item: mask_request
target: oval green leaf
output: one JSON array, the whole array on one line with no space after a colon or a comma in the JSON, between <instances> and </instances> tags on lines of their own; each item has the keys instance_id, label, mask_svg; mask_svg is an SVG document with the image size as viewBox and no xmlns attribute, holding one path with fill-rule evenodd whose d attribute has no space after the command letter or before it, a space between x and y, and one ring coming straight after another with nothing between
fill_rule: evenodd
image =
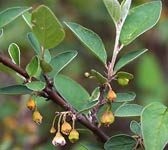
<instances>
[{"instance_id":1,"label":"oval green leaf","mask_svg":"<svg viewBox=\"0 0 168 150\"><path fill-rule=\"evenodd\" d=\"M27 35L27 39L28 37L29 42L36 53L37 55L41 57L42 55L42 53L40 45L35 35L31 32L30 31Z\"/></svg>"},{"instance_id":2,"label":"oval green leaf","mask_svg":"<svg viewBox=\"0 0 168 150\"><path fill-rule=\"evenodd\" d=\"M32 90L28 89L26 86L22 85L13 85L11 86L0 88L0 94L3 95L18 95L31 94L32 92Z\"/></svg>"},{"instance_id":3,"label":"oval green leaf","mask_svg":"<svg viewBox=\"0 0 168 150\"><path fill-rule=\"evenodd\" d=\"M99 83L103 85L107 82L107 78L106 78L101 74L97 71L93 69L91 71L92 75L96 78Z\"/></svg>"},{"instance_id":4,"label":"oval green leaf","mask_svg":"<svg viewBox=\"0 0 168 150\"><path fill-rule=\"evenodd\" d=\"M134 92L129 92L125 93L119 93L115 94L117 95L117 99L116 97L115 102L129 102L133 101L136 97L136 93Z\"/></svg>"},{"instance_id":5,"label":"oval green leaf","mask_svg":"<svg viewBox=\"0 0 168 150\"><path fill-rule=\"evenodd\" d=\"M47 48L44 53L44 60L48 63L50 63L51 59L51 55L49 50Z\"/></svg>"},{"instance_id":6,"label":"oval green leaf","mask_svg":"<svg viewBox=\"0 0 168 150\"><path fill-rule=\"evenodd\" d=\"M126 65L131 62L135 59L143 54L148 50L146 49L141 49L143 50L132 51L134 52L129 52L129 53L125 55L121 58L119 60L116 64L114 68L115 73L116 72Z\"/></svg>"},{"instance_id":7,"label":"oval green leaf","mask_svg":"<svg viewBox=\"0 0 168 150\"><path fill-rule=\"evenodd\" d=\"M79 111L78 114L81 113L86 113L87 114L90 109L91 109L97 105L99 101L97 100L93 100L95 101L92 101L84 105L83 104L82 110Z\"/></svg>"},{"instance_id":8,"label":"oval green leaf","mask_svg":"<svg viewBox=\"0 0 168 150\"><path fill-rule=\"evenodd\" d=\"M27 83L25 86L29 89L33 90L34 91L40 91L44 89L46 85L44 82L40 81L32 81L34 82Z\"/></svg>"},{"instance_id":9,"label":"oval green leaf","mask_svg":"<svg viewBox=\"0 0 168 150\"><path fill-rule=\"evenodd\" d=\"M93 101L98 99L100 95L100 88L98 87L96 87L93 91L90 97L90 100L88 101Z\"/></svg>"},{"instance_id":10,"label":"oval green leaf","mask_svg":"<svg viewBox=\"0 0 168 150\"><path fill-rule=\"evenodd\" d=\"M52 48L58 45L64 38L65 34L62 26L52 11L47 7L43 5L42 5L33 11L32 16L32 21L31 19L32 25L32 30L33 32L36 36L42 46L46 49Z\"/></svg>"},{"instance_id":11,"label":"oval green leaf","mask_svg":"<svg viewBox=\"0 0 168 150\"><path fill-rule=\"evenodd\" d=\"M52 77L53 77L57 74L72 61L77 55L77 51L66 51L68 52L64 52L59 54L53 58L52 59L50 63L50 65L51 65L53 69L51 73L48 74Z\"/></svg>"},{"instance_id":12,"label":"oval green leaf","mask_svg":"<svg viewBox=\"0 0 168 150\"><path fill-rule=\"evenodd\" d=\"M134 76L130 73L122 71L118 72L116 73L118 74L116 74L118 78L122 78L133 79Z\"/></svg>"},{"instance_id":13,"label":"oval green leaf","mask_svg":"<svg viewBox=\"0 0 168 150\"><path fill-rule=\"evenodd\" d=\"M131 121L130 125L130 129L134 134L142 137L141 127L140 123L139 123L134 120L132 121Z\"/></svg>"},{"instance_id":14,"label":"oval green leaf","mask_svg":"<svg viewBox=\"0 0 168 150\"><path fill-rule=\"evenodd\" d=\"M39 67L39 60L37 56L35 56L31 59L30 63L26 66L26 71L30 77L34 77L32 76L36 75L37 72Z\"/></svg>"},{"instance_id":15,"label":"oval green leaf","mask_svg":"<svg viewBox=\"0 0 168 150\"><path fill-rule=\"evenodd\" d=\"M123 0L121 4L121 15L122 23L124 23L127 16L129 12L132 0Z\"/></svg>"},{"instance_id":16,"label":"oval green leaf","mask_svg":"<svg viewBox=\"0 0 168 150\"><path fill-rule=\"evenodd\" d=\"M167 135L168 129L168 108L164 105L158 102L154 102L146 106L143 111L142 114L141 120L142 128L143 139L144 139L145 150L160 150L164 149L165 145L167 144L168 138L168 133Z\"/></svg>"},{"instance_id":17,"label":"oval green leaf","mask_svg":"<svg viewBox=\"0 0 168 150\"><path fill-rule=\"evenodd\" d=\"M3 35L3 29L0 29L0 39Z\"/></svg>"},{"instance_id":18,"label":"oval green leaf","mask_svg":"<svg viewBox=\"0 0 168 150\"><path fill-rule=\"evenodd\" d=\"M56 77L55 75L54 81L54 85L57 90L61 96L75 108L79 111L83 109L81 108L86 104L87 104L88 101L90 96L89 95L87 91L79 84L73 80L65 76L61 75L57 75Z\"/></svg>"},{"instance_id":19,"label":"oval green leaf","mask_svg":"<svg viewBox=\"0 0 168 150\"><path fill-rule=\"evenodd\" d=\"M135 104L125 104L123 105L117 109L114 113L115 116L118 117L132 117L141 116L141 113L143 109L143 107L139 105Z\"/></svg>"},{"instance_id":20,"label":"oval green leaf","mask_svg":"<svg viewBox=\"0 0 168 150\"><path fill-rule=\"evenodd\" d=\"M20 66L20 50L18 45L14 43L13 43L9 45L8 52L13 62L14 63L19 66Z\"/></svg>"},{"instance_id":21,"label":"oval green leaf","mask_svg":"<svg viewBox=\"0 0 168 150\"><path fill-rule=\"evenodd\" d=\"M109 13L115 24L116 26L119 21L120 21L121 17L121 7L119 2L117 1L119 0L103 0L106 7Z\"/></svg>"},{"instance_id":22,"label":"oval green leaf","mask_svg":"<svg viewBox=\"0 0 168 150\"><path fill-rule=\"evenodd\" d=\"M48 73L52 71L52 67L49 63L44 60L40 60L40 66L43 72L44 73Z\"/></svg>"},{"instance_id":23,"label":"oval green leaf","mask_svg":"<svg viewBox=\"0 0 168 150\"><path fill-rule=\"evenodd\" d=\"M32 28L31 20L32 14L28 12L25 12L22 16L25 21L30 28Z\"/></svg>"},{"instance_id":24,"label":"oval green leaf","mask_svg":"<svg viewBox=\"0 0 168 150\"><path fill-rule=\"evenodd\" d=\"M64 22L66 25L77 37L90 51L104 63L105 66L106 64L107 59L107 55L105 49L105 48L102 41L98 35L92 31L78 24L69 22Z\"/></svg>"},{"instance_id":25,"label":"oval green leaf","mask_svg":"<svg viewBox=\"0 0 168 150\"><path fill-rule=\"evenodd\" d=\"M94 143L90 141L90 143L88 142L89 143L85 142L79 144L82 146L84 146L82 147L86 149L76 149L77 150L102 150L102 145L99 143L94 142L96 143Z\"/></svg>"},{"instance_id":26,"label":"oval green leaf","mask_svg":"<svg viewBox=\"0 0 168 150\"><path fill-rule=\"evenodd\" d=\"M136 7L130 10L130 12L127 18L126 19L121 32L120 39L120 40L123 45L127 45L130 43L140 35L142 34L153 27L158 21L160 16L162 7L161 2L162 1L156 1L152 2L149 2L142 5Z\"/></svg>"},{"instance_id":27,"label":"oval green leaf","mask_svg":"<svg viewBox=\"0 0 168 150\"><path fill-rule=\"evenodd\" d=\"M4 27L5 26L14 20L25 12L31 9L31 7L11 7L13 8L9 8L1 12L0 13L0 28Z\"/></svg>"},{"instance_id":28,"label":"oval green leaf","mask_svg":"<svg viewBox=\"0 0 168 150\"><path fill-rule=\"evenodd\" d=\"M116 135L111 137L105 144L104 146L105 150L133 150L133 148L134 148L136 144L136 140L132 137L128 135L124 134L119 134L121 135Z\"/></svg>"}]
</instances>

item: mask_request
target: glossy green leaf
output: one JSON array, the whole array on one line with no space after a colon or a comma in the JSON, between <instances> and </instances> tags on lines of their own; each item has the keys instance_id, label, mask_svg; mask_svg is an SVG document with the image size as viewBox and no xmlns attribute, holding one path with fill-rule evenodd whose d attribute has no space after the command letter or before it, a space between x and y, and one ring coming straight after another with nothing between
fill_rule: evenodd
<instances>
[{"instance_id":1,"label":"glossy green leaf","mask_svg":"<svg viewBox=\"0 0 168 150\"><path fill-rule=\"evenodd\" d=\"M106 65L107 57L107 55L102 41L98 35L92 31L78 24L69 22L65 22L66 25L77 37L90 51L104 63L104 65Z\"/></svg>"},{"instance_id":2,"label":"glossy green leaf","mask_svg":"<svg viewBox=\"0 0 168 150\"><path fill-rule=\"evenodd\" d=\"M0 39L3 35L3 29L0 29Z\"/></svg>"},{"instance_id":3,"label":"glossy green leaf","mask_svg":"<svg viewBox=\"0 0 168 150\"><path fill-rule=\"evenodd\" d=\"M47 48L44 53L44 60L48 63L50 63L51 59L51 55L49 50Z\"/></svg>"},{"instance_id":4,"label":"glossy green leaf","mask_svg":"<svg viewBox=\"0 0 168 150\"><path fill-rule=\"evenodd\" d=\"M116 64L114 68L115 73L116 72L126 65L131 62L135 59L143 54L148 50L146 49L141 49L143 50L132 51L134 52L129 52L129 53L125 55L121 58L119 60Z\"/></svg>"},{"instance_id":5,"label":"glossy green leaf","mask_svg":"<svg viewBox=\"0 0 168 150\"><path fill-rule=\"evenodd\" d=\"M39 66L39 60L37 56L35 56L31 59L30 63L26 66L26 71L30 77L32 77L37 73Z\"/></svg>"},{"instance_id":6,"label":"glossy green leaf","mask_svg":"<svg viewBox=\"0 0 168 150\"><path fill-rule=\"evenodd\" d=\"M75 149L78 150L102 150L101 146L102 148L102 145L98 143L94 143L90 141L90 143L87 143L85 142L79 144L84 147L82 148L86 148L84 149Z\"/></svg>"},{"instance_id":7,"label":"glossy green leaf","mask_svg":"<svg viewBox=\"0 0 168 150\"><path fill-rule=\"evenodd\" d=\"M22 85L13 85L11 86L0 88L0 94L3 95L18 95L27 94L31 94L32 92L32 90L28 89L26 86Z\"/></svg>"},{"instance_id":8,"label":"glossy green leaf","mask_svg":"<svg viewBox=\"0 0 168 150\"><path fill-rule=\"evenodd\" d=\"M136 98L136 94L133 92L129 92L125 93L116 93L117 97L115 100L115 102L128 102L132 101Z\"/></svg>"},{"instance_id":9,"label":"glossy green leaf","mask_svg":"<svg viewBox=\"0 0 168 150\"><path fill-rule=\"evenodd\" d=\"M129 79L133 79L134 76L131 74L127 72L121 71L120 72L116 72L118 73L116 74L118 78L124 78Z\"/></svg>"},{"instance_id":10,"label":"glossy green leaf","mask_svg":"<svg viewBox=\"0 0 168 150\"><path fill-rule=\"evenodd\" d=\"M36 37L35 36L32 32L29 32L27 35L27 37L32 47L35 51L38 56L42 56L42 53L40 45Z\"/></svg>"},{"instance_id":11,"label":"glossy green leaf","mask_svg":"<svg viewBox=\"0 0 168 150\"><path fill-rule=\"evenodd\" d=\"M98 87L94 89L90 97L90 101L93 101L98 99L100 95L100 88Z\"/></svg>"},{"instance_id":12,"label":"glossy green leaf","mask_svg":"<svg viewBox=\"0 0 168 150\"><path fill-rule=\"evenodd\" d=\"M30 89L34 91L40 91L44 89L46 84L44 82L40 81L32 81L34 82L27 83L25 86Z\"/></svg>"},{"instance_id":13,"label":"glossy green leaf","mask_svg":"<svg viewBox=\"0 0 168 150\"><path fill-rule=\"evenodd\" d=\"M72 61L77 55L77 51L66 51L68 52L64 52L59 54L53 58L52 59L50 63L50 65L51 65L53 69L51 73L49 75L53 77L54 76L57 74Z\"/></svg>"},{"instance_id":14,"label":"glossy green leaf","mask_svg":"<svg viewBox=\"0 0 168 150\"><path fill-rule=\"evenodd\" d=\"M152 1L154 2L149 2L131 9L129 14L125 21L124 25L121 32L120 39L120 40L123 45L127 45L130 43L140 35L142 34L153 27L158 21L160 16L162 7L161 2L162 1Z\"/></svg>"},{"instance_id":15,"label":"glossy green leaf","mask_svg":"<svg viewBox=\"0 0 168 150\"><path fill-rule=\"evenodd\" d=\"M116 25L118 25L116 24L120 21L121 17L121 8L120 4L118 0L103 0L106 7L111 17Z\"/></svg>"},{"instance_id":16,"label":"glossy green leaf","mask_svg":"<svg viewBox=\"0 0 168 150\"><path fill-rule=\"evenodd\" d=\"M107 82L107 78L106 78L101 74L95 70L93 68L91 71L92 75L96 78L99 83L103 85Z\"/></svg>"},{"instance_id":17,"label":"glossy green leaf","mask_svg":"<svg viewBox=\"0 0 168 150\"><path fill-rule=\"evenodd\" d=\"M52 48L58 45L64 38L65 34L62 26L52 11L47 7L43 5L42 5L33 11L32 16L32 30L33 32L36 36L42 46L46 49Z\"/></svg>"},{"instance_id":18,"label":"glossy green leaf","mask_svg":"<svg viewBox=\"0 0 168 150\"><path fill-rule=\"evenodd\" d=\"M40 66L43 72L44 73L48 73L52 71L53 69L51 65L44 60L40 60Z\"/></svg>"},{"instance_id":19,"label":"glossy green leaf","mask_svg":"<svg viewBox=\"0 0 168 150\"><path fill-rule=\"evenodd\" d=\"M88 101L90 96L89 95L87 91L79 84L73 80L65 76L61 75L57 75L56 77L55 75L54 81L54 85L57 90L62 97L74 107L78 110L80 111L82 109L83 105L87 104Z\"/></svg>"},{"instance_id":20,"label":"glossy green leaf","mask_svg":"<svg viewBox=\"0 0 168 150\"><path fill-rule=\"evenodd\" d=\"M9 45L8 52L13 62L14 63L19 66L20 66L20 50L18 45L14 43L13 43Z\"/></svg>"},{"instance_id":21,"label":"glossy green leaf","mask_svg":"<svg viewBox=\"0 0 168 150\"><path fill-rule=\"evenodd\" d=\"M145 147L145 150L160 150L164 149L165 145L167 144L168 138L168 133L167 135L168 129L168 108L164 105L163 104L158 102L154 102L146 106L143 111L142 114L141 120L142 128L143 139Z\"/></svg>"},{"instance_id":22,"label":"glossy green leaf","mask_svg":"<svg viewBox=\"0 0 168 150\"><path fill-rule=\"evenodd\" d=\"M119 134L121 135L116 135L111 137L104 145L105 150L133 150L133 148L134 148L136 144L136 140L132 137L128 135L124 134Z\"/></svg>"},{"instance_id":23,"label":"glossy green leaf","mask_svg":"<svg viewBox=\"0 0 168 150\"><path fill-rule=\"evenodd\" d=\"M84 112L88 113L89 110L97 105L99 101L97 100L93 100L95 101L92 101L87 104L83 105L82 110L79 111L79 113L86 113Z\"/></svg>"},{"instance_id":24,"label":"glossy green leaf","mask_svg":"<svg viewBox=\"0 0 168 150\"><path fill-rule=\"evenodd\" d=\"M139 105L135 104L125 104L123 105L117 109L114 113L115 116L118 117L132 117L141 116L141 113L143 109L143 107Z\"/></svg>"},{"instance_id":25,"label":"glossy green leaf","mask_svg":"<svg viewBox=\"0 0 168 150\"><path fill-rule=\"evenodd\" d=\"M27 11L31 9L31 7L11 7L13 8L9 8L1 12L0 13L0 28L1 28L8 24L14 20Z\"/></svg>"},{"instance_id":26,"label":"glossy green leaf","mask_svg":"<svg viewBox=\"0 0 168 150\"><path fill-rule=\"evenodd\" d=\"M30 28L32 28L31 20L32 14L28 12L25 12L22 16L25 21Z\"/></svg>"},{"instance_id":27,"label":"glossy green leaf","mask_svg":"<svg viewBox=\"0 0 168 150\"><path fill-rule=\"evenodd\" d=\"M130 127L131 131L136 135L143 137L142 136L141 127L140 123L139 123L134 120L132 122L131 120Z\"/></svg>"},{"instance_id":28,"label":"glossy green leaf","mask_svg":"<svg viewBox=\"0 0 168 150\"><path fill-rule=\"evenodd\" d=\"M124 23L127 16L129 12L132 0L123 0L121 4L121 15L122 23Z\"/></svg>"}]
</instances>

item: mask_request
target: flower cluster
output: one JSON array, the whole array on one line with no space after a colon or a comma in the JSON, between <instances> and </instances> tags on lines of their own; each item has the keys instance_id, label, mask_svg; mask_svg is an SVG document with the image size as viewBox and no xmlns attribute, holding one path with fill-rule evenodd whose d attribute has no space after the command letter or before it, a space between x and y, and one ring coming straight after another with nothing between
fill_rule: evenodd
<instances>
[{"instance_id":1,"label":"flower cluster","mask_svg":"<svg viewBox=\"0 0 168 150\"><path fill-rule=\"evenodd\" d=\"M33 111L32 118L34 122L40 125L42 122L42 118L43 118L39 111L37 110L37 106L35 101L32 97L31 95L26 104L26 105L29 110Z\"/></svg>"},{"instance_id":2,"label":"flower cluster","mask_svg":"<svg viewBox=\"0 0 168 150\"><path fill-rule=\"evenodd\" d=\"M106 105L107 103L107 108L106 109L101 116L100 121L102 122L100 123L106 126L109 126L110 125L114 122L115 118L111 110L111 102L112 104L115 100L117 96L116 94L112 89L110 84L108 84L108 92L106 96L107 101Z\"/></svg>"},{"instance_id":3,"label":"flower cluster","mask_svg":"<svg viewBox=\"0 0 168 150\"><path fill-rule=\"evenodd\" d=\"M54 133L56 132L55 136L52 141L52 144L55 146L64 146L66 143L66 141L63 135L68 136L69 141L73 143L76 142L79 138L79 134L77 130L75 128L75 123L76 117L72 112L68 111L66 112L57 112L53 121L51 129L50 128L50 133ZM57 128L57 133L56 130L54 126L55 122L57 116L59 116ZM71 124L66 121L67 116L70 116L72 120L72 127Z\"/></svg>"}]
</instances>

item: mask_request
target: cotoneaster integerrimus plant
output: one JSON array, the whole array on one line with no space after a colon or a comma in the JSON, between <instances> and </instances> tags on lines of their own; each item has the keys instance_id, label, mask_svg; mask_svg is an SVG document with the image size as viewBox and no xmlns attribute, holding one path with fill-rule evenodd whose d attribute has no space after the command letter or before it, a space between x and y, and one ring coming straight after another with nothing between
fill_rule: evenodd
<instances>
[{"instance_id":1,"label":"cotoneaster integerrimus plant","mask_svg":"<svg viewBox=\"0 0 168 150\"><path fill-rule=\"evenodd\" d=\"M49 132L55 134L51 143L55 146L62 146L67 143L67 139L73 143L77 142L80 138L79 132L74 123L79 122L96 135L102 142L105 150L133 150L143 149L150 150L162 150L167 143L168 139L168 115L166 106L158 102L152 103L144 108L137 104L130 103L136 98L136 94L132 92L119 93L113 89L113 82L118 82L119 85L123 87L128 85L130 80L134 77L131 73L122 70L124 66L128 64L138 57L147 52L147 48L141 48L127 53L122 56L116 61L120 51L124 51L124 48L135 40L139 36L154 26L158 22L161 12L162 4L159 0L150 2L131 8L131 0L124 0L120 2L117 0L103 0L105 6L115 25L116 32L114 48L112 48L111 59L107 61L107 55L104 44L98 35L92 31L76 23L66 21L62 23L72 31L72 32L85 47L103 63L105 75L93 69L89 72L84 73L88 80L97 79L99 86L90 94L80 85L75 81L66 76L60 74L60 71L72 61L77 55L78 51L69 51L63 52L55 56L51 56L50 49L59 45L63 40L65 36L65 32L63 26L59 21L51 10L47 6L41 5L33 9L30 7L14 7L6 9L0 13L0 36L3 36L3 28L21 15L30 28L30 32L27 34L28 40L36 54L27 65L25 69L20 67L20 51L19 46L15 43L9 44L8 52L10 56L10 60L1 54L0 57L0 62L16 71L17 74L23 78L23 84L4 87L0 89L0 94L15 95L29 94L30 97L26 105L32 112L32 118L35 123L40 124L44 121L36 102L36 97L43 97L55 103L66 110L62 112L55 112L55 116ZM109 137L106 134L100 127L103 126L110 126L114 122L116 117L139 117L139 121L132 120L130 124L130 129L133 135L122 134ZM89 146L83 145L83 149L90 149Z\"/></svg>"}]
</instances>

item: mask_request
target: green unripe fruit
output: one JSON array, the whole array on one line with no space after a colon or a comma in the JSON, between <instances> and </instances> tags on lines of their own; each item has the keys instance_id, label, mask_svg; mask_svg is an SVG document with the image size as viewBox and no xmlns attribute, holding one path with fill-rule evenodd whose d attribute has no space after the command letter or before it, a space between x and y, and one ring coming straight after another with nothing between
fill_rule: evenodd
<instances>
[{"instance_id":1,"label":"green unripe fruit","mask_svg":"<svg viewBox=\"0 0 168 150\"><path fill-rule=\"evenodd\" d=\"M119 85L124 86L128 85L129 81L129 79L125 78L118 78L117 80Z\"/></svg>"}]
</instances>

